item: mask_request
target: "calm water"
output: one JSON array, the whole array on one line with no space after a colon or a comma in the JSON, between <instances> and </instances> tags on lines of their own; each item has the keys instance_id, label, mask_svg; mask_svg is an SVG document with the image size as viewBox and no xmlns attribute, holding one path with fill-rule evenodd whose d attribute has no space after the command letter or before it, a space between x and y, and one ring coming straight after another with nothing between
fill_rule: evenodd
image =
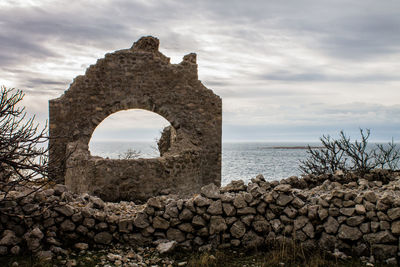
<instances>
[{"instance_id":1,"label":"calm water","mask_svg":"<svg viewBox=\"0 0 400 267\"><path fill-rule=\"evenodd\" d=\"M306 155L306 149L295 149L279 148L282 147L307 146L307 143L223 143L222 156L222 184L226 184L233 180L242 179L246 182L252 178L259 174L263 174L266 179L271 180L286 178L295 175L301 175L298 167L300 159L304 159ZM147 142L92 142L90 148L91 154L104 157L115 158L130 148L140 151L143 158L159 157L159 153L155 143ZM309 145L316 145L314 142Z\"/></svg>"}]
</instances>

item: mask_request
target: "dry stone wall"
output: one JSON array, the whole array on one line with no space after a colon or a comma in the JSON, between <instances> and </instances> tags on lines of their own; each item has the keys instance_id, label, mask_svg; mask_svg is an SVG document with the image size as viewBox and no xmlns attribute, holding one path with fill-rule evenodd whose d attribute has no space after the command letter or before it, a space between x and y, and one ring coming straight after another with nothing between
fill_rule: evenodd
<instances>
[{"instance_id":1,"label":"dry stone wall","mask_svg":"<svg viewBox=\"0 0 400 267\"><path fill-rule=\"evenodd\" d=\"M235 181L223 188L210 184L202 187L201 193L186 199L182 199L167 195L150 198L145 204L136 205L132 202L110 203L86 194L72 194L63 184L34 194L17 203L14 199L21 193L13 192L9 197L9 201L2 203L2 212L0 216L0 254L17 253L26 249L35 252L44 250L54 254L61 253L69 245L86 243L89 247L101 245L111 245L119 243L137 246L153 245L172 241L182 248L201 251L216 248L227 248L232 247L249 249L265 246L278 246L286 242L298 242L306 249L313 250L318 248L336 255L343 253L394 264L399 261L400 221L400 172L376 171L361 177L351 174L343 174L316 176L307 176L301 179L293 177L280 181L266 182L262 176L255 177L247 186L241 181ZM7 212L24 216L10 216Z\"/></svg>"},{"instance_id":2,"label":"dry stone wall","mask_svg":"<svg viewBox=\"0 0 400 267\"><path fill-rule=\"evenodd\" d=\"M153 37L143 37L130 48L108 54L87 69L85 75L76 77L63 96L49 101L50 141L50 169L57 182L64 182L70 190L80 193L88 192L108 201L127 200L145 200L165 190L182 195L187 195L199 191L202 186L211 183L220 185L221 175L221 136L222 104L221 99L199 81L197 72L196 55L192 53L185 56L180 64L171 64L170 59L158 51L159 41ZM160 141L161 157L152 159L122 160L113 160L90 156L88 145L95 128L107 117L116 112L129 109L142 109L158 113L172 124L164 133Z\"/></svg>"}]
</instances>

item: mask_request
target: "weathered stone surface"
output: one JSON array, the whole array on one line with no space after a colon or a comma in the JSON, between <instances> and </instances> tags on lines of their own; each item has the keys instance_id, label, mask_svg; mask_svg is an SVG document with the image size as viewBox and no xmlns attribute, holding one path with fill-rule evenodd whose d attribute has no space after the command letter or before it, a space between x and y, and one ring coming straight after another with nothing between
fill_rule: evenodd
<instances>
[{"instance_id":1,"label":"weathered stone surface","mask_svg":"<svg viewBox=\"0 0 400 267\"><path fill-rule=\"evenodd\" d=\"M352 226L357 226L361 224L363 222L365 218L364 216L353 216L346 219L346 221L347 225Z\"/></svg>"},{"instance_id":2,"label":"weathered stone surface","mask_svg":"<svg viewBox=\"0 0 400 267\"><path fill-rule=\"evenodd\" d=\"M78 223L82 221L83 217L81 213L79 212L80 213L75 213L72 217L71 215L71 219L74 223Z\"/></svg>"},{"instance_id":3,"label":"weathered stone surface","mask_svg":"<svg viewBox=\"0 0 400 267\"><path fill-rule=\"evenodd\" d=\"M269 222L262 217L260 216L258 217L256 217L252 224L253 227L256 232L268 232L270 230L270 226L271 227Z\"/></svg>"},{"instance_id":4,"label":"weathered stone surface","mask_svg":"<svg viewBox=\"0 0 400 267\"><path fill-rule=\"evenodd\" d=\"M194 232L194 228L191 223L183 223L179 225L178 224L178 229L184 232L191 233L192 233Z\"/></svg>"},{"instance_id":5,"label":"weathered stone surface","mask_svg":"<svg viewBox=\"0 0 400 267\"><path fill-rule=\"evenodd\" d=\"M238 215L256 214L257 213L255 208L251 207L247 207L243 208L237 209L237 211L236 211Z\"/></svg>"},{"instance_id":6,"label":"weathered stone surface","mask_svg":"<svg viewBox=\"0 0 400 267\"><path fill-rule=\"evenodd\" d=\"M170 225L168 221L158 216L153 219L153 225L152 223L153 228L158 229L164 229L164 230L168 229Z\"/></svg>"},{"instance_id":7,"label":"weathered stone surface","mask_svg":"<svg viewBox=\"0 0 400 267\"><path fill-rule=\"evenodd\" d=\"M247 206L247 202L245 201L244 194L240 193L239 195L238 193L234 199L233 204L236 208L243 208Z\"/></svg>"},{"instance_id":8,"label":"weathered stone surface","mask_svg":"<svg viewBox=\"0 0 400 267\"><path fill-rule=\"evenodd\" d=\"M257 212L260 214L265 214L265 210L267 205L265 202L261 201L258 205L257 208Z\"/></svg>"},{"instance_id":9,"label":"weathered stone surface","mask_svg":"<svg viewBox=\"0 0 400 267\"><path fill-rule=\"evenodd\" d=\"M375 244L371 246L371 250L376 259L381 261L389 258L397 256L397 246L391 245L377 244Z\"/></svg>"},{"instance_id":10,"label":"weathered stone surface","mask_svg":"<svg viewBox=\"0 0 400 267\"><path fill-rule=\"evenodd\" d=\"M61 230L64 231L71 231L75 230L75 224L70 220L68 219L64 221L60 226Z\"/></svg>"},{"instance_id":11,"label":"weathered stone surface","mask_svg":"<svg viewBox=\"0 0 400 267\"><path fill-rule=\"evenodd\" d=\"M17 245L13 246L10 250L11 254L14 255L19 255L21 251L21 250L20 246Z\"/></svg>"},{"instance_id":12,"label":"weathered stone surface","mask_svg":"<svg viewBox=\"0 0 400 267\"><path fill-rule=\"evenodd\" d=\"M216 234L226 230L227 228L226 222L225 221L223 217L219 216L212 216L210 220L210 235Z\"/></svg>"},{"instance_id":13,"label":"weathered stone surface","mask_svg":"<svg viewBox=\"0 0 400 267\"><path fill-rule=\"evenodd\" d=\"M133 221L134 225L139 228L145 228L150 225L147 214L143 212L141 212L137 214Z\"/></svg>"},{"instance_id":14,"label":"weathered stone surface","mask_svg":"<svg viewBox=\"0 0 400 267\"><path fill-rule=\"evenodd\" d=\"M392 227L390 227L390 223L387 221L380 221L380 229L383 230L388 230Z\"/></svg>"},{"instance_id":15,"label":"weathered stone surface","mask_svg":"<svg viewBox=\"0 0 400 267\"><path fill-rule=\"evenodd\" d=\"M199 207L207 206L210 205L211 201L211 200L200 195L197 195L194 199L194 204Z\"/></svg>"},{"instance_id":16,"label":"weathered stone surface","mask_svg":"<svg viewBox=\"0 0 400 267\"><path fill-rule=\"evenodd\" d=\"M93 203L93 207L95 208L102 209L104 208L105 204L103 200L97 197L90 197L90 201Z\"/></svg>"},{"instance_id":17,"label":"weathered stone surface","mask_svg":"<svg viewBox=\"0 0 400 267\"><path fill-rule=\"evenodd\" d=\"M147 203L148 205L157 209L161 209L163 206L161 202L158 198L154 197L149 199L148 199Z\"/></svg>"},{"instance_id":18,"label":"weathered stone surface","mask_svg":"<svg viewBox=\"0 0 400 267\"><path fill-rule=\"evenodd\" d=\"M5 230L1 239L0 240L0 246L13 246L19 243L20 242L20 238L17 237L13 231L9 230Z\"/></svg>"},{"instance_id":19,"label":"weathered stone surface","mask_svg":"<svg viewBox=\"0 0 400 267\"><path fill-rule=\"evenodd\" d=\"M248 249L252 248L256 248L261 246L264 242L264 238L261 237L254 232L253 231L249 231L243 236L242 241L243 246Z\"/></svg>"},{"instance_id":20,"label":"weathered stone surface","mask_svg":"<svg viewBox=\"0 0 400 267\"><path fill-rule=\"evenodd\" d=\"M193 212L186 208L184 209L183 209L181 213L179 215L179 219L182 220L187 221L192 219L194 215Z\"/></svg>"},{"instance_id":21,"label":"weathered stone surface","mask_svg":"<svg viewBox=\"0 0 400 267\"><path fill-rule=\"evenodd\" d=\"M95 220L92 218L85 218L83 222L83 224L85 227L92 228L95 226Z\"/></svg>"},{"instance_id":22,"label":"weathered stone surface","mask_svg":"<svg viewBox=\"0 0 400 267\"><path fill-rule=\"evenodd\" d=\"M244 223L240 221L237 221L231 226L230 231L230 232L234 238L241 238L246 232L246 227Z\"/></svg>"},{"instance_id":23,"label":"weathered stone surface","mask_svg":"<svg viewBox=\"0 0 400 267\"><path fill-rule=\"evenodd\" d=\"M391 220L395 220L399 218L400 218L400 209L398 206L397 208L393 208L388 210L387 214L388 216Z\"/></svg>"},{"instance_id":24,"label":"weathered stone surface","mask_svg":"<svg viewBox=\"0 0 400 267\"><path fill-rule=\"evenodd\" d=\"M303 216L299 216L294 222L294 229L296 230L300 229L306 225L309 221L309 219L307 217Z\"/></svg>"},{"instance_id":25,"label":"weathered stone surface","mask_svg":"<svg viewBox=\"0 0 400 267\"><path fill-rule=\"evenodd\" d=\"M225 186L221 188L223 192L235 192L244 191L246 189L246 185L245 185L243 180L236 180L232 181L228 184Z\"/></svg>"},{"instance_id":26,"label":"weathered stone surface","mask_svg":"<svg viewBox=\"0 0 400 267\"><path fill-rule=\"evenodd\" d=\"M251 193L245 192L244 191L243 196L244 198L247 203L249 204L253 201L253 197Z\"/></svg>"},{"instance_id":27,"label":"weathered stone surface","mask_svg":"<svg viewBox=\"0 0 400 267\"><path fill-rule=\"evenodd\" d=\"M251 215L246 215L241 217L240 219L245 225L250 226L252 222L253 221L255 216L250 214Z\"/></svg>"},{"instance_id":28,"label":"weathered stone surface","mask_svg":"<svg viewBox=\"0 0 400 267\"><path fill-rule=\"evenodd\" d=\"M368 222L366 223L362 223L359 227L360 231L364 234L369 233L370 231L370 223Z\"/></svg>"},{"instance_id":29,"label":"weathered stone surface","mask_svg":"<svg viewBox=\"0 0 400 267\"><path fill-rule=\"evenodd\" d=\"M74 210L72 206L65 204L67 205L58 206L53 209L65 216L68 217L72 216L74 214Z\"/></svg>"},{"instance_id":30,"label":"weathered stone surface","mask_svg":"<svg viewBox=\"0 0 400 267\"><path fill-rule=\"evenodd\" d=\"M165 215L169 216L170 217L174 218L178 217L179 213L179 211L176 205L175 205L171 203L171 204L166 205L165 211Z\"/></svg>"},{"instance_id":31,"label":"weathered stone surface","mask_svg":"<svg viewBox=\"0 0 400 267\"><path fill-rule=\"evenodd\" d=\"M317 205L312 205L308 206L308 218L311 220L313 220L317 218L319 206Z\"/></svg>"},{"instance_id":32,"label":"weathered stone surface","mask_svg":"<svg viewBox=\"0 0 400 267\"><path fill-rule=\"evenodd\" d=\"M263 201L269 204L270 202L271 204L274 200L273 194L270 192L268 193L266 193L263 197Z\"/></svg>"},{"instance_id":33,"label":"weathered stone surface","mask_svg":"<svg viewBox=\"0 0 400 267\"><path fill-rule=\"evenodd\" d=\"M194 216L192 220L192 224L195 226L199 226L201 227L206 225L206 222L201 216L197 215L195 216Z\"/></svg>"},{"instance_id":34,"label":"weathered stone surface","mask_svg":"<svg viewBox=\"0 0 400 267\"><path fill-rule=\"evenodd\" d=\"M341 208L340 211L340 213L346 216L352 216L354 214L355 210L355 208Z\"/></svg>"},{"instance_id":35,"label":"weathered stone surface","mask_svg":"<svg viewBox=\"0 0 400 267\"><path fill-rule=\"evenodd\" d=\"M280 231L283 227L282 223L279 221L281 220L275 219L270 222L270 223L275 233L279 233Z\"/></svg>"},{"instance_id":36,"label":"weathered stone surface","mask_svg":"<svg viewBox=\"0 0 400 267\"><path fill-rule=\"evenodd\" d=\"M124 233L129 233L133 228L133 220L131 219L121 219L118 224L119 232Z\"/></svg>"},{"instance_id":37,"label":"weathered stone surface","mask_svg":"<svg viewBox=\"0 0 400 267\"><path fill-rule=\"evenodd\" d=\"M274 190L284 192L289 192L291 188L291 185L287 184L279 184L281 185L277 185L274 189Z\"/></svg>"},{"instance_id":38,"label":"weathered stone surface","mask_svg":"<svg viewBox=\"0 0 400 267\"><path fill-rule=\"evenodd\" d=\"M63 184L56 184L53 189L54 189L54 194L58 195L59 196L63 193L67 191L68 190L66 186Z\"/></svg>"},{"instance_id":39,"label":"weathered stone surface","mask_svg":"<svg viewBox=\"0 0 400 267\"><path fill-rule=\"evenodd\" d=\"M314 226L310 223L307 223L302 229L303 232L310 238L314 238L315 234L314 230Z\"/></svg>"},{"instance_id":40,"label":"weathered stone surface","mask_svg":"<svg viewBox=\"0 0 400 267\"><path fill-rule=\"evenodd\" d=\"M286 206L289 202L293 200L293 196L288 195L284 193L281 193L276 201L277 204L281 206Z\"/></svg>"},{"instance_id":41,"label":"weathered stone surface","mask_svg":"<svg viewBox=\"0 0 400 267\"><path fill-rule=\"evenodd\" d=\"M213 183L219 186L221 178L221 138L222 100L198 80L196 57L193 53L185 56L180 64L171 64L169 59L158 51L159 42L157 38L147 36L140 39L130 48L110 53L89 67L83 76L76 77L64 95L49 102L50 140L50 170L74 192L89 192L97 195L105 200L145 200L165 190L187 196L199 191L202 186ZM87 145L96 127L107 117L116 112L130 109L142 109L154 112L167 119L172 124L164 130L159 142L160 158L112 160L91 156ZM57 160L65 157L69 152L71 155L64 166Z\"/></svg>"},{"instance_id":42,"label":"weathered stone surface","mask_svg":"<svg viewBox=\"0 0 400 267\"><path fill-rule=\"evenodd\" d=\"M34 251L34 252L39 250L41 246L41 240L43 239L44 235L41 230L37 227L32 230L28 232L24 235L24 238L30 251Z\"/></svg>"},{"instance_id":43,"label":"weathered stone surface","mask_svg":"<svg viewBox=\"0 0 400 267\"><path fill-rule=\"evenodd\" d=\"M100 232L94 236L94 240L96 243L103 244L110 244L113 238L111 234L107 232Z\"/></svg>"},{"instance_id":44,"label":"weathered stone surface","mask_svg":"<svg viewBox=\"0 0 400 267\"><path fill-rule=\"evenodd\" d=\"M361 232L358 228L348 226L344 224L340 226L338 233L338 237L341 239L356 241L362 237L362 233Z\"/></svg>"},{"instance_id":45,"label":"weathered stone surface","mask_svg":"<svg viewBox=\"0 0 400 267\"><path fill-rule=\"evenodd\" d=\"M318 242L319 246L323 249L327 251L333 251L333 250L335 247L337 242L337 238L335 236L327 234L324 232L323 232L319 241Z\"/></svg>"},{"instance_id":46,"label":"weathered stone surface","mask_svg":"<svg viewBox=\"0 0 400 267\"><path fill-rule=\"evenodd\" d=\"M301 208L305 205L304 200L303 202L300 198L296 197L295 197L291 203L291 205L295 206L294 207L299 209L300 208Z\"/></svg>"},{"instance_id":47,"label":"weathered stone surface","mask_svg":"<svg viewBox=\"0 0 400 267\"><path fill-rule=\"evenodd\" d=\"M364 197L368 202L375 203L377 201L376 194L372 191L368 191L364 192Z\"/></svg>"},{"instance_id":48,"label":"weathered stone surface","mask_svg":"<svg viewBox=\"0 0 400 267\"><path fill-rule=\"evenodd\" d=\"M236 214L236 210L234 206L232 204L228 203L224 203L222 204L224 212L227 216L234 216Z\"/></svg>"},{"instance_id":49,"label":"weathered stone surface","mask_svg":"<svg viewBox=\"0 0 400 267\"><path fill-rule=\"evenodd\" d=\"M212 199L216 199L220 198L220 192L219 187L218 187L213 183L206 185L201 188L201 194L206 197Z\"/></svg>"},{"instance_id":50,"label":"weathered stone surface","mask_svg":"<svg viewBox=\"0 0 400 267\"><path fill-rule=\"evenodd\" d=\"M89 232L88 228L84 227L86 226L80 225L76 228L76 232L80 234L85 236Z\"/></svg>"},{"instance_id":51,"label":"weathered stone surface","mask_svg":"<svg viewBox=\"0 0 400 267\"><path fill-rule=\"evenodd\" d=\"M89 247L90 246L86 243L78 243L74 244L74 247L79 250L87 250Z\"/></svg>"},{"instance_id":52,"label":"weathered stone surface","mask_svg":"<svg viewBox=\"0 0 400 267\"><path fill-rule=\"evenodd\" d=\"M284 210L283 212L290 218L295 218L297 214L297 210L293 207L289 206L287 206Z\"/></svg>"},{"instance_id":53,"label":"weathered stone surface","mask_svg":"<svg viewBox=\"0 0 400 267\"><path fill-rule=\"evenodd\" d=\"M375 233L364 235L364 238L368 243L373 244L378 244L396 242L397 240L390 232L386 230L387 231L382 231Z\"/></svg>"},{"instance_id":54,"label":"weathered stone surface","mask_svg":"<svg viewBox=\"0 0 400 267\"><path fill-rule=\"evenodd\" d=\"M171 228L167 230L167 238L170 240L175 240L177 242L181 242L185 241L185 234L181 231L179 229Z\"/></svg>"},{"instance_id":55,"label":"weathered stone surface","mask_svg":"<svg viewBox=\"0 0 400 267\"><path fill-rule=\"evenodd\" d=\"M303 231L299 230L297 230L296 232L295 230L294 238L296 241L305 242L303 241L307 240L307 236Z\"/></svg>"},{"instance_id":56,"label":"weathered stone surface","mask_svg":"<svg viewBox=\"0 0 400 267\"><path fill-rule=\"evenodd\" d=\"M391 228L392 233L396 235L400 235L400 221L396 221L392 223Z\"/></svg>"},{"instance_id":57,"label":"weathered stone surface","mask_svg":"<svg viewBox=\"0 0 400 267\"><path fill-rule=\"evenodd\" d=\"M360 204L357 204L355 207L355 211L357 214L361 214L361 215L366 213L366 210L364 206Z\"/></svg>"},{"instance_id":58,"label":"weathered stone surface","mask_svg":"<svg viewBox=\"0 0 400 267\"><path fill-rule=\"evenodd\" d=\"M221 200L216 200L218 201L213 201L209 206L207 210L208 213L212 215L221 215L223 213L222 210L222 204Z\"/></svg>"},{"instance_id":59,"label":"weathered stone surface","mask_svg":"<svg viewBox=\"0 0 400 267\"><path fill-rule=\"evenodd\" d=\"M329 215L328 210L324 209L320 209L318 212L318 215L321 221L325 220ZM292 203L293 205L293 202Z\"/></svg>"},{"instance_id":60,"label":"weathered stone surface","mask_svg":"<svg viewBox=\"0 0 400 267\"><path fill-rule=\"evenodd\" d=\"M170 242L161 243L157 245L157 251L161 254L170 253L174 251L176 247L177 243L176 241L168 241Z\"/></svg>"}]
</instances>

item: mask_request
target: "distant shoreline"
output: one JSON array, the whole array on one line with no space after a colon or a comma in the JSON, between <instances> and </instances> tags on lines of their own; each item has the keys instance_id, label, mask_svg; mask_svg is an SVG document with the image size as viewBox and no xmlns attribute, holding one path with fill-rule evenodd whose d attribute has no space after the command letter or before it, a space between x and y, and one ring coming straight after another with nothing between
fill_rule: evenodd
<instances>
[{"instance_id":1,"label":"distant shoreline","mask_svg":"<svg viewBox=\"0 0 400 267\"><path fill-rule=\"evenodd\" d=\"M306 146L276 146L272 147L266 147L266 149L307 149L310 147ZM321 149L324 147L320 146L310 146L311 149Z\"/></svg>"}]
</instances>

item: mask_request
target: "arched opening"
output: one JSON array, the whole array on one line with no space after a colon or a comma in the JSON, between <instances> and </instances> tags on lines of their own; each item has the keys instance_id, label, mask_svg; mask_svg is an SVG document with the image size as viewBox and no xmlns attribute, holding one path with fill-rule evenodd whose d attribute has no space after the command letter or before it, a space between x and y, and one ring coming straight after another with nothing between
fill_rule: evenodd
<instances>
[{"instance_id":1,"label":"arched opening","mask_svg":"<svg viewBox=\"0 0 400 267\"><path fill-rule=\"evenodd\" d=\"M164 128L171 124L163 117L153 112L139 109L132 109L117 112L109 116L98 125L93 133L89 143L89 150L92 156L99 156L104 158L117 159L155 158L161 156L157 144L158 140L161 138L161 134Z\"/></svg>"}]
</instances>

